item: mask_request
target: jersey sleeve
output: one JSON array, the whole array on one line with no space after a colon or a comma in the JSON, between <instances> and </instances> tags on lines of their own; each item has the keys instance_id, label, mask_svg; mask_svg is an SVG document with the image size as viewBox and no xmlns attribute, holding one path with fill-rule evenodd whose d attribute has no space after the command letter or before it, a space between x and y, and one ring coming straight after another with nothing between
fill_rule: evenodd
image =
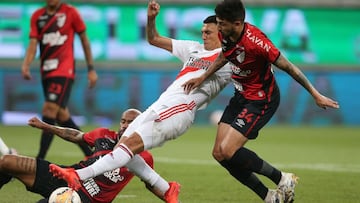
<instances>
[{"instance_id":1,"label":"jersey sleeve","mask_svg":"<svg viewBox=\"0 0 360 203\"><path fill-rule=\"evenodd\" d=\"M39 15L39 11L37 11L33 13L31 17L30 24L30 32L29 37L32 38L38 38L39 35L36 23L37 23L37 19Z\"/></svg>"},{"instance_id":2,"label":"jersey sleeve","mask_svg":"<svg viewBox=\"0 0 360 203\"><path fill-rule=\"evenodd\" d=\"M73 18L72 22L72 26L74 29L76 33L81 33L85 31L86 30L86 26L84 21L79 12L76 8L71 6L72 10L71 9L72 14L72 18Z\"/></svg>"},{"instance_id":3,"label":"jersey sleeve","mask_svg":"<svg viewBox=\"0 0 360 203\"><path fill-rule=\"evenodd\" d=\"M280 52L279 50L272 42L264 33L261 33L262 38L264 46L263 47L259 49L261 55L271 63L273 63L276 61L280 54Z\"/></svg>"},{"instance_id":4,"label":"jersey sleeve","mask_svg":"<svg viewBox=\"0 0 360 203\"><path fill-rule=\"evenodd\" d=\"M189 58L191 53L197 51L199 51L199 46L200 48L201 44L195 41L185 40L178 40L172 39L172 44L173 50L172 54L183 62L184 62Z\"/></svg>"},{"instance_id":5,"label":"jersey sleeve","mask_svg":"<svg viewBox=\"0 0 360 203\"><path fill-rule=\"evenodd\" d=\"M89 146L93 147L94 145L96 140L100 138L104 138L106 136L110 136L108 137L114 139L113 137L115 133L105 128L98 128L89 132L87 132L83 135L83 139Z\"/></svg>"}]
</instances>

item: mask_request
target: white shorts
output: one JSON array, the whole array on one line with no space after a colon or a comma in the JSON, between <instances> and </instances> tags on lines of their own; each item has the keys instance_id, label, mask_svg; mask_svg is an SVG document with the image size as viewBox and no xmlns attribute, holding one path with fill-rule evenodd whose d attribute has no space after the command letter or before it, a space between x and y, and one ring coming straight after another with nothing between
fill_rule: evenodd
<instances>
[{"instance_id":1,"label":"white shorts","mask_svg":"<svg viewBox=\"0 0 360 203\"><path fill-rule=\"evenodd\" d=\"M142 139L144 146L144 150L146 150L161 146L163 145L165 141L175 139L186 132L192 124L194 122L196 107L192 109L182 109L182 111L174 111L174 108L179 108L175 106L173 107L164 107L162 113L158 114L151 107L137 117L128 127L122 136L130 136L134 132L138 133Z\"/></svg>"}]
</instances>

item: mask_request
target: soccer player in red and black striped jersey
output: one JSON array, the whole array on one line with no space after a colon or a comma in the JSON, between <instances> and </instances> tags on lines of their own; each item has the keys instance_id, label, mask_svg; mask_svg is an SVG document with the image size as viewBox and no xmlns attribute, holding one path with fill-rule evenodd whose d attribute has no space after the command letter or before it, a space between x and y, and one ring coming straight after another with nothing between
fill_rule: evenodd
<instances>
[{"instance_id":1,"label":"soccer player in red and black striped jersey","mask_svg":"<svg viewBox=\"0 0 360 203\"><path fill-rule=\"evenodd\" d=\"M0 188L9 181L13 177L21 181L26 186L27 190L41 195L45 198L48 198L52 192L59 187L67 186L66 182L53 176L49 171L49 166L50 162L42 159L10 154L6 154L0 158ZM123 133L128 126L141 112L136 109L128 109L122 115L120 123L120 127L118 132L104 128L98 128L89 132L84 133L75 129L65 128L47 124L34 117L28 121L30 126L49 131L68 141L76 143L81 142L95 148L94 154L85 160L70 166L77 169L85 167L91 164L106 154L112 151L114 147L121 137ZM134 176L134 171L129 168L121 167L92 178L82 183L81 188L77 191L80 196L83 203L90 203L94 202L101 203L107 203L112 202L119 192L131 181ZM143 165L141 169L146 175L140 178L145 182L145 186L159 198L168 203L166 193L160 191L168 191L179 185L175 182L167 182L152 169L154 165L152 154L148 151L144 151L138 155L145 161L147 165ZM47 202L45 199L38 202ZM174 191L179 193L179 190ZM166 188L162 190L159 188Z\"/></svg>"},{"instance_id":2,"label":"soccer player in red and black striped jersey","mask_svg":"<svg viewBox=\"0 0 360 203\"><path fill-rule=\"evenodd\" d=\"M74 43L74 35L78 34L80 38L88 68L88 73L89 87L91 88L95 86L98 77L93 65L93 60L91 52L90 44L85 32L86 28L85 24L79 13L73 6L63 3L59 0L46 0L46 6L39 9L34 12L31 17L30 40L22 67L22 75L24 79L29 80L32 78L30 72L30 66L35 57L38 44L40 49L40 67L42 83L45 100L42 110L42 120L47 123L52 124L57 124L61 126L79 129L72 119L69 110L67 106L75 76ZM37 158L45 158L46 154L53 139L53 135L44 131L42 133L39 152ZM86 156L91 155L92 151L87 146L80 144L80 147Z\"/></svg>"},{"instance_id":3,"label":"soccer player in red and black striped jersey","mask_svg":"<svg viewBox=\"0 0 360 203\"><path fill-rule=\"evenodd\" d=\"M261 30L245 21L245 9L241 0L222 0L215 8L220 39L222 43L222 51L216 60L202 76L190 80L183 84L184 88L188 92L197 87L207 78L228 62L234 64L232 71L232 77L235 88L235 93L226 107L218 126L217 136L213 150L213 156L221 165L227 169L232 176L255 192L258 196L266 202L292 202L294 198L294 188L298 178L292 173L281 172L262 159L255 153L244 146L249 139L256 139L260 130L271 118L279 105L280 99L280 93L273 73L272 64L290 75L310 93L319 107L324 108L339 108L338 102L324 96L317 91L298 67L287 60ZM268 189L258 178L254 173L266 176L278 186L276 190Z\"/></svg>"}]
</instances>

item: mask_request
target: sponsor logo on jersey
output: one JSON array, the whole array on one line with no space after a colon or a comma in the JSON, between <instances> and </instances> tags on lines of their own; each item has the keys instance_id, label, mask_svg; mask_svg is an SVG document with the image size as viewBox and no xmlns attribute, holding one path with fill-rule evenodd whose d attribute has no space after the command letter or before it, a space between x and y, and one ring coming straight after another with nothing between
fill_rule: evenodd
<instances>
[{"instance_id":1,"label":"sponsor logo on jersey","mask_svg":"<svg viewBox=\"0 0 360 203\"><path fill-rule=\"evenodd\" d=\"M68 38L67 35L61 35L61 34L58 30L57 32L53 32L44 34L42 42L44 44L49 44L51 46L63 45L64 43L67 39Z\"/></svg>"},{"instance_id":2,"label":"sponsor logo on jersey","mask_svg":"<svg viewBox=\"0 0 360 203\"><path fill-rule=\"evenodd\" d=\"M239 76L246 77L252 73L252 71L250 70L243 70L239 67L237 66L231 66L232 72L237 75Z\"/></svg>"},{"instance_id":3,"label":"sponsor logo on jersey","mask_svg":"<svg viewBox=\"0 0 360 203\"><path fill-rule=\"evenodd\" d=\"M255 35L249 30L251 29L247 29L246 31L246 35L245 36L252 42L263 49L267 52L269 52L271 48L271 45L264 42L262 39Z\"/></svg>"},{"instance_id":4,"label":"sponsor logo on jersey","mask_svg":"<svg viewBox=\"0 0 360 203\"><path fill-rule=\"evenodd\" d=\"M120 170L121 172L120 168L116 168L118 169L115 169L111 171L105 172L103 175L111 181L115 183L122 181L126 178L120 174Z\"/></svg>"},{"instance_id":5,"label":"sponsor logo on jersey","mask_svg":"<svg viewBox=\"0 0 360 203\"><path fill-rule=\"evenodd\" d=\"M186 67L191 67L207 70L210 65L211 65L212 61L201 59L203 58L191 57L190 57L186 64Z\"/></svg>"},{"instance_id":6,"label":"sponsor logo on jersey","mask_svg":"<svg viewBox=\"0 0 360 203\"><path fill-rule=\"evenodd\" d=\"M43 16L39 16L39 20L44 20L48 19L48 15L41 15Z\"/></svg>"},{"instance_id":7,"label":"sponsor logo on jersey","mask_svg":"<svg viewBox=\"0 0 360 203\"><path fill-rule=\"evenodd\" d=\"M84 187L92 197L93 197L99 193L100 193L100 187L98 186L93 178L91 178L84 181L83 185Z\"/></svg>"}]
</instances>

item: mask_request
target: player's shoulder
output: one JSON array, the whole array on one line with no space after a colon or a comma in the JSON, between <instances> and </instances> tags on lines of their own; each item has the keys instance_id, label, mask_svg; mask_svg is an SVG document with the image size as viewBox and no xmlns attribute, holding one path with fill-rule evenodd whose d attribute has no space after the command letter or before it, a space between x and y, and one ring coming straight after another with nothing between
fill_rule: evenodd
<instances>
[{"instance_id":1,"label":"player's shoulder","mask_svg":"<svg viewBox=\"0 0 360 203\"><path fill-rule=\"evenodd\" d=\"M175 44L179 46L188 47L188 48L190 47L199 49L203 47L203 44L199 43L198 41L188 40L180 40L174 39L173 38L172 43Z\"/></svg>"},{"instance_id":2,"label":"player's shoulder","mask_svg":"<svg viewBox=\"0 0 360 203\"><path fill-rule=\"evenodd\" d=\"M267 38L266 34L258 27L255 25L249 23L245 23L245 31L244 35L248 37L246 38L251 40L255 38L255 37L260 38Z\"/></svg>"},{"instance_id":3,"label":"player's shoulder","mask_svg":"<svg viewBox=\"0 0 360 203\"><path fill-rule=\"evenodd\" d=\"M37 9L32 13L33 18L35 16L39 16L46 12L46 8L45 7L41 7Z\"/></svg>"},{"instance_id":4,"label":"player's shoulder","mask_svg":"<svg viewBox=\"0 0 360 203\"><path fill-rule=\"evenodd\" d=\"M62 3L61 8L63 10L65 10L71 12L77 12L78 11L76 7L74 5L66 3Z\"/></svg>"},{"instance_id":5,"label":"player's shoulder","mask_svg":"<svg viewBox=\"0 0 360 203\"><path fill-rule=\"evenodd\" d=\"M116 132L107 128L103 127L98 127L100 128L97 128L87 133L91 134L96 135L99 137L107 136L112 137L116 137Z\"/></svg>"}]
</instances>

